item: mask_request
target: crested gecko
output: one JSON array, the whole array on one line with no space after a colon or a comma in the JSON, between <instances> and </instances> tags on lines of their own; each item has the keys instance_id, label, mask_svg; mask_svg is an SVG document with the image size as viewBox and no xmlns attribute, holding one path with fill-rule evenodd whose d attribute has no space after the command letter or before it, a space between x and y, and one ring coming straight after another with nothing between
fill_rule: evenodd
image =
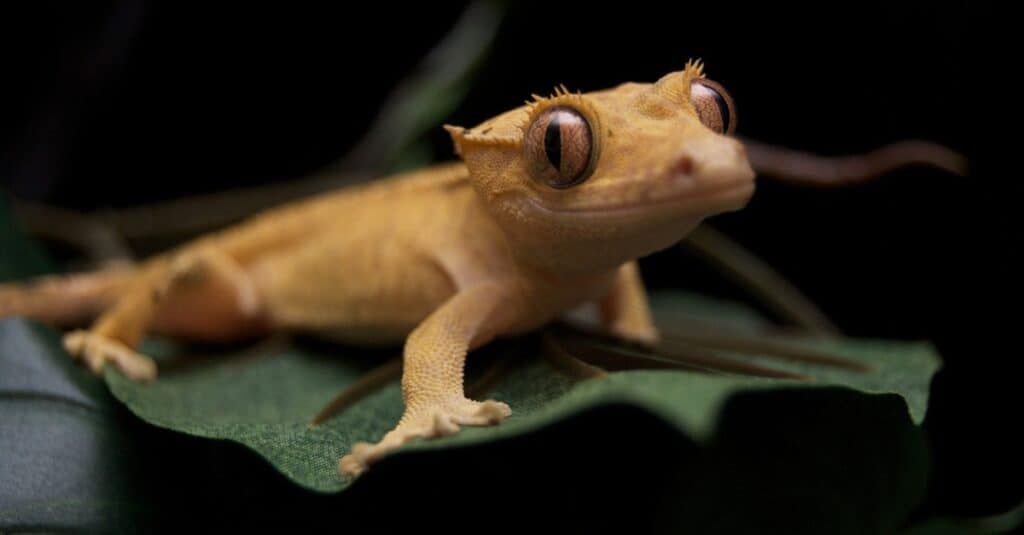
<instances>
[{"instance_id":1,"label":"crested gecko","mask_svg":"<svg viewBox=\"0 0 1024 535\"><path fill-rule=\"evenodd\" d=\"M147 332L200 341L231 341L278 331L307 332L356 343L388 344L404 342L401 384L405 410L396 427L374 443L358 443L338 463L342 475L357 476L373 462L411 440L455 434L461 426L497 425L512 413L501 400L468 400L462 387L466 353L495 339L536 329L581 304L596 303L606 330L629 341L651 345L659 341L635 259L675 244L707 217L742 208L754 194L754 175L742 143L733 137L737 117L731 97L721 85L705 77L702 63L689 61L683 70L670 73L653 83L627 83L600 92L570 93L564 87L470 128L446 126L460 160L340 190L270 210L131 267L117 267L86 274L45 278L26 285L0 285L0 318L18 313L63 328L96 318L90 329L70 331L63 339L67 351L99 374L108 362L136 381L154 380L156 363L135 349Z\"/></svg>"}]
</instances>

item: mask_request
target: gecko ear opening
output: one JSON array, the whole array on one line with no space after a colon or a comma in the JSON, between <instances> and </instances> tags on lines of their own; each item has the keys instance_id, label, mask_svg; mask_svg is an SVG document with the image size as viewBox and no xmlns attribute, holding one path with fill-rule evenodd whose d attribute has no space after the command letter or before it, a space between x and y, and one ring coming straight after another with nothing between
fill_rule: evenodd
<instances>
[{"instance_id":1,"label":"gecko ear opening","mask_svg":"<svg viewBox=\"0 0 1024 535\"><path fill-rule=\"evenodd\" d=\"M457 126L445 124L443 127L450 135L452 139L456 155L462 157L462 143L464 136L465 128Z\"/></svg>"}]
</instances>

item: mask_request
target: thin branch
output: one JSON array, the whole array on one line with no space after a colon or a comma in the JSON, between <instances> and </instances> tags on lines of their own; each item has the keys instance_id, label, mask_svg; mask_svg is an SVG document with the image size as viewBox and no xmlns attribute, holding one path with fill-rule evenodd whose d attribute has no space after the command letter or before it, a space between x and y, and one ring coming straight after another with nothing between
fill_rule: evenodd
<instances>
[{"instance_id":1,"label":"thin branch","mask_svg":"<svg viewBox=\"0 0 1024 535\"><path fill-rule=\"evenodd\" d=\"M422 60L411 73L396 86L385 100L371 127L358 144L336 163L328 167L327 171L376 169L387 170L396 162L403 151L430 129L444 121L469 92L471 79L490 51L496 38L505 8L503 2L479 1L470 4L445 36Z\"/></svg>"},{"instance_id":2,"label":"thin branch","mask_svg":"<svg viewBox=\"0 0 1024 535\"><path fill-rule=\"evenodd\" d=\"M742 375L797 380L810 380L808 376L798 373L765 367L726 357L713 350L697 347L673 347L669 352L662 348L653 350L625 343L603 332L581 329L575 326L565 326L564 335L559 339L559 343L574 355L580 355L586 362L610 369L681 369L711 373L730 373Z\"/></svg>"},{"instance_id":3,"label":"thin branch","mask_svg":"<svg viewBox=\"0 0 1024 535\"><path fill-rule=\"evenodd\" d=\"M384 102L380 111L361 141L343 157L315 175L279 184L242 188L129 208L98 214L99 219L130 240L161 238L184 239L228 225L267 208L340 188L367 182L379 176L380 172L369 169L384 167L415 139L445 118L461 101L468 88L468 81L490 49L496 36L504 10L503 4L494 2L476 2L469 5L462 16L440 42L425 56L409 77L400 82ZM423 108L426 101L436 104L429 113Z\"/></svg>"},{"instance_id":4,"label":"thin branch","mask_svg":"<svg viewBox=\"0 0 1024 535\"><path fill-rule=\"evenodd\" d=\"M623 346L609 345L595 341L581 341L580 345L585 345L588 351L596 351L605 358L613 356L632 358L635 364L633 367L642 369L682 367L686 369L697 369L717 373L727 373L746 376L808 381L809 377L800 373L766 367L726 357L718 353L701 348L687 348L675 347L668 351L662 349L655 352L648 352Z\"/></svg>"},{"instance_id":5,"label":"thin branch","mask_svg":"<svg viewBox=\"0 0 1024 535\"><path fill-rule=\"evenodd\" d=\"M557 338L548 331L542 334L542 345L545 350L543 354L548 361L557 369L577 379L584 380L603 377L607 375L606 371L600 367L586 362L571 354L562 346Z\"/></svg>"},{"instance_id":6,"label":"thin branch","mask_svg":"<svg viewBox=\"0 0 1024 535\"><path fill-rule=\"evenodd\" d=\"M810 347L796 343L790 337L768 336L760 334L697 332L699 331L681 332L662 332L665 341L683 344L692 347L701 347L709 349L740 352L754 356L762 356L821 366L832 367L863 373L872 372L872 366L843 357L823 349Z\"/></svg>"},{"instance_id":7,"label":"thin branch","mask_svg":"<svg viewBox=\"0 0 1024 535\"><path fill-rule=\"evenodd\" d=\"M373 393L379 390L388 383L400 377L402 370L402 357L397 357L386 362L362 376L335 397L322 409L316 415L309 424L309 428L315 428L334 415L344 410Z\"/></svg>"},{"instance_id":8,"label":"thin branch","mask_svg":"<svg viewBox=\"0 0 1024 535\"><path fill-rule=\"evenodd\" d=\"M815 334L831 336L839 335L840 331L815 304L793 285L762 260L723 234L716 231L707 224L703 224L690 233L682 243L688 246L707 261L716 266L736 283L745 288L781 317Z\"/></svg>"},{"instance_id":9,"label":"thin branch","mask_svg":"<svg viewBox=\"0 0 1024 535\"><path fill-rule=\"evenodd\" d=\"M98 213L95 217L101 222L111 227L129 240L174 237L189 237L234 223L261 210L287 202L304 198L337 188L364 183L372 179L370 174L334 174L316 176L291 182L242 188Z\"/></svg>"},{"instance_id":10,"label":"thin branch","mask_svg":"<svg viewBox=\"0 0 1024 535\"><path fill-rule=\"evenodd\" d=\"M14 201L14 214L30 234L43 238L61 242L72 246L88 256L91 262L98 264L132 261L133 255L131 250L114 228L95 218L70 210L28 201Z\"/></svg>"},{"instance_id":11,"label":"thin branch","mask_svg":"<svg viewBox=\"0 0 1024 535\"><path fill-rule=\"evenodd\" d=\"M478 378L465 387L465 396L471 399L478 399L482 398L492 389L508 376L512 369L512 361L506 352L502 352L486 371Z\"/></svg>"},{"instance_id":12,"label":"thin branch","mask_svg":"<svg viewBox=\"0 0 1024 535\"><path fill-rule=\"evenodd\" d=\"M771 177L777 181L805 186L835 187L868 181L899 168L914 165L930 166L963 177L968 171L968 162L964 156L940 144L922 140L904 140L887 145L863 154L827 157L747 139L742 139L749 161L757 172Z\"/></svg>"}]
</instances>

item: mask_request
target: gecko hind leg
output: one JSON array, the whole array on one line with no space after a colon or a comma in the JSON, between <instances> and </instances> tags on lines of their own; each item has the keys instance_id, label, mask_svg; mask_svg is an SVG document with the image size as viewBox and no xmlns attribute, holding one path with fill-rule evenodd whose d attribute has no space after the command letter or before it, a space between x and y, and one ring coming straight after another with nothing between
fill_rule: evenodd
<instances>
[{"instance_id":1,"label":"gecko hind leg","mask_svg":"<svg viewBox=\"0 0 1024 535\"><path fill-rule=\"evenodd\" d=\"M229 256L212 248L184 251L169 261L153 265L102 315L90 329L70 332L64 338L64 346L72 356L84 360L94 373L100 374L108 361L133 380L148 381L156 377L156 366L152 359L134 350L149 331L193 340L222 341L235 339L255 331L254 327L259 324L259 302L248 276Z\"/></svg>"}]
</instances>

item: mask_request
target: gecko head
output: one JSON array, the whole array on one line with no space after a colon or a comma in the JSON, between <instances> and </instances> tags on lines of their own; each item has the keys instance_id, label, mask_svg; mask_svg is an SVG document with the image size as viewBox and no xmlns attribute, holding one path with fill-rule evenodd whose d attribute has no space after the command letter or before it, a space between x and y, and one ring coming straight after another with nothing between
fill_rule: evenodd
<instances>
[{"instance_id":1,"label":"gecko head","mask_svg":"<svg viewBox=\"0 0 1024 535\"><path fill-rule=\"evenodd\" d=\"M560 267L603 268L665 248L680 240L705 217L744 207L754 190L754 175L740 143L731 136L737 117L730 95L719 85L705 78L702 63L690 61L684 70L670 73L654 83L627 83L611 89L587 93L571 93L561 86L551 97L540 97L470 129L446 126L469 170L473 184L514 244L532 255L550 256Z\"/></svg>"}]
</instances>

